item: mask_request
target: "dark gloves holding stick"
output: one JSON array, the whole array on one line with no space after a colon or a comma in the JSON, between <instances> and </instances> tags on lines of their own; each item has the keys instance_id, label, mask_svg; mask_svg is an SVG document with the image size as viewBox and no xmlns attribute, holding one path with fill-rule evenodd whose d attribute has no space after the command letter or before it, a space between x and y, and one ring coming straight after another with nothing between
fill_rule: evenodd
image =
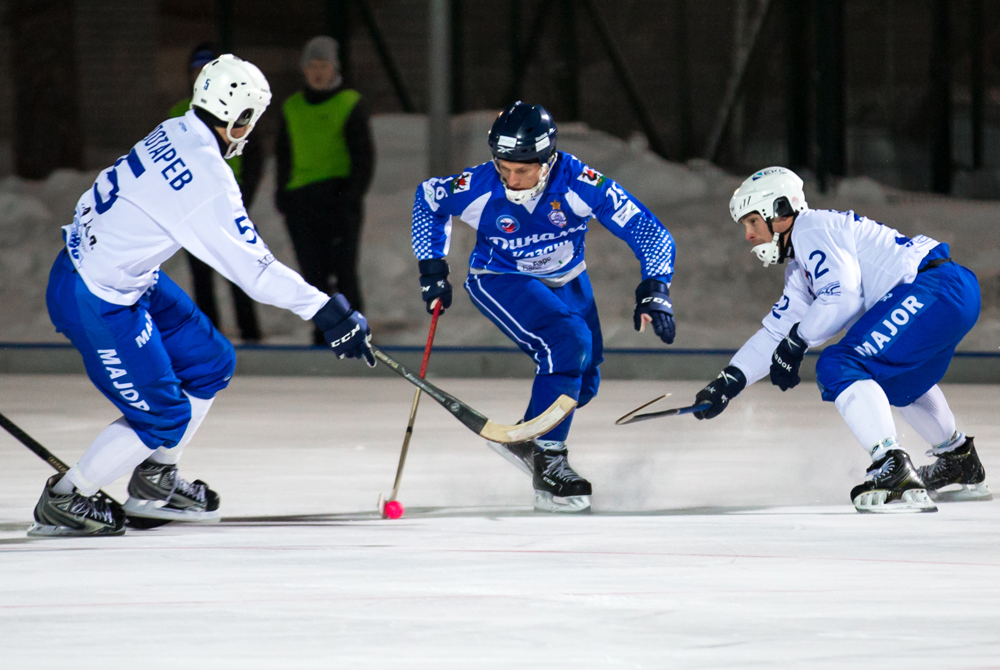
<instances>
[{"instance_id":1,"label":"dark gloves holding stick","mask_svg":"<svg viewBox=\"0 0 1000 670\"><path fill-rule=\"evenodd\" d=\"M312 320L320 330L338 358L364 358L369 367L374 367L376 363L375 357L369 344L371 331L364 316L352 308L345 297L337 292L316 314Z\"/></svg>"},{"instance_id":2,"label":"dark gloves holding stick","mask_svg":"<svg viewBox=\"0 0 1000 670\"><path fill-rule=\"evenodd\" d=\"M746 386L746 377L740 369L734 366L728 366L717 377L696 395L695 404L710 403L711 407L693 415L698 419L711 419L722 413L731 399L735 398Z\"/></svg>"},{"instance_id":3,"label":"dark gloves holding stick","mask_svg":"<svg viewBox=\"0 0 1000 670\"><path fill-rule=\"evenodd\" d=\"M452 287L447 278L450 271L447 261L443 258L422 260L418 262L420 274L421 295L426 304L426 309L429 314L433 313L433 302L437 299L441 299L442 312L451 306L452 300Z\"/></svg>"},{"instance_id":4,"label":"dark gloves holding stick","mask_svg":"<svg viewBox=\"0 0 1000 670\"><path fill-rule=\"evenodd\" d=\"M635 291L636 299L633 319L635 330L641 332L643 328L643 316L652 324L655 333L664 343L669 344L673 343L675 336L675 326L672 307L667 283L656 277L650 277L639 284Z\"/></svg>"},{"instance_id":5,"label":"dark gloves holding stick","mask_svg":"<svg viewBox=\"0 0 1000 670\"><path fill-rule=\"evenodd\" d=\"M791 329L788 335L780 342L772 356L770 371L771 382L783 391L793 388L800 383L799 369L808 345L798 334L797 328L799 324L795 324Z\"/></svg>"}]
</instances>

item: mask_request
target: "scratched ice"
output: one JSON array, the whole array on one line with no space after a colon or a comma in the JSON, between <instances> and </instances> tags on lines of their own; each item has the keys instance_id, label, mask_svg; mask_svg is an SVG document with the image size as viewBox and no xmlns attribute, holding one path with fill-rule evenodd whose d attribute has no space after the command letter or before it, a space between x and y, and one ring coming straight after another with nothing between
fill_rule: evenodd
<instances>
[{"instance_id":1,"label":"scratched ice","mask_svg":"<svg viewBox=\"0 0 1000 670\"><path fill-rule=\"evenodd\" d=\"M379 492L389 492L411 399L411 387L395 379L238 378L219 400L181 463L184 475L209 481L222 495L224 520L214 526L171 526L111 539L29 540L23 535L49 466L7 436L0 433L0 668L474 668L565 667L692 668L997 667L1000 659L1000 502L942 505L938 514L892 516L858 515L848 503L848 492L863 476L867 456L810 384L785 394L765 385L753 386L718 420L702 423L688 416L615 428L612 419L660 393L673 392L665 406L687 404L698 383L608 382L597 400L577 416L571 443L572 464L594 482L594 516L565 518L532 514L529 480L426 398L422 404L400 497L408 509L400 521L379 520L374 509ZM0 376L0 410L70 463L114 413L82 376ZM975 436L990 479L1000 488L999 387L951 386L945 388L963 430ZM529 389L528 380L437 380L446 388L505 424L518 419ZM929 460L912 430L900 423L901 440L919 465ZM125 496L120 482L108 492Z\"/></svg>"}]
</instances>

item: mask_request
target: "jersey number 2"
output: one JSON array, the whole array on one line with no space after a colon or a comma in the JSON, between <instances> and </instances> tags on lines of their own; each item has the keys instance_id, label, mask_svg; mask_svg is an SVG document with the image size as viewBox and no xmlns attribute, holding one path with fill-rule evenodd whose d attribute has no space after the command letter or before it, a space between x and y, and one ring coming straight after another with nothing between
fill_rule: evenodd
<instances>
[{"instance_id":1,"label":"jersey number 2","mask_svg":"<svg viewBox=\"0 0 1000 670\"><path fill-rule=\"evenodd\" d=\"M829 268L821 268L826 259L825 253L819 250L815 250L808 257L811 261L814 257L818 257L818 260L814 268L812 275L814 280L829 272Z\"/></svg>"}]
</instances>

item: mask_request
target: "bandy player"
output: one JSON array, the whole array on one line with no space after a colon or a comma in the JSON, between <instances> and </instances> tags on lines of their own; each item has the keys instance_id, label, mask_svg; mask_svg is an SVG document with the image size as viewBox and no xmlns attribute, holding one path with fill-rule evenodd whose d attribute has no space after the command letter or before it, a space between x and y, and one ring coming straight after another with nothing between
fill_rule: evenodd
<instances>
[{"instance_id":1,"label":"bandy player","mask_svg":"<svg viewBox=\"0 0 1000 670\"><path fill-rule=\"evenodd\" d=\"M808 209L800 177L783 167L772 167L755 173L736 190L729 204L733 220L744 225L746 238L765 267L787 260L784 293L763 321L763 327L744 344L718 378L697 394L696 403L709 402L712 407L695 415L700 419L716 417L747 385L767 376L784 391L799 384L798 369L807 348L819 346L845 328L845 337L821 352L816 367L817 381L824 401L832 401L872 460L865 481L851 490L851 501L860 512L936 512L928 490L939 500L987 500L992 498L972 438L957 430L955 418L938 384L947 370L957 345L979 319L980 291L975 274L951 260L948 246L923 235L912 238L857 213ZM894 407L930 446L936 462L916 470L898 440L890 407Z\"/></svg>"},{"instance_id":2,"label":"bandy player","mask_svg":"<svg viewBox=\"0 0 1000 670\"><path fill-rule=\"evenodd\" d=\"M46 300L53 325L70 339L82 355L89 378L123 415L101 432L69 472L49 479L35 509L30 535L102 535L123 533L126 516L171 520L210 520L219 517L219 496L202 481L187 482L178 475L177 464L182 451L204 419L217 393L227 386L235 367L235 350L191 300L159 267L183 247L240 287L255 300L289 309L304 319L313 320L339 357L365 358L374 366L366 320L338 293L331 298L303 281L299 275L275 259L250 222L234 176L224 159L240 154L252 129L268 105L271 95L265 76L254 65L227 54L206 65L195 82L191 111L162 123L100 176L78 202L73 223L64 228L65 246L51 269ZM100 488L131 472L128 501L122 507L96 495Z\"/></svg>"},{"instance_id":3,"label":"bandy player","mask_svg":"<svg viewBox=\"0 0 1000 670\"><path fill-rule=\"evenodd\" d=\"M637 330L647 320L664 343L673 343L675 332L669 287L673 273L674 243L668 231L648 209L611 179L583 164L577 157L556 150L557 129L549 113L540 106L517 102L500 112L487 138L494 160L469 169L458 175L427 180L417 188L413 213L412 243L419 264L422 295L428 310L438 297L446 309L453 300L446 257L450 244L452 215L476 229L478 238L470 259L470 271L465 287L476 307L537 363L536 374L525 420L533 419L563 393L577 400L580 408L598 393L603 343L596 307L584 259L585 233L592 217L631 246L641 264L642 280L637 289L634 322ZM566 442L573 416L531 443L491 446L533 477L536 510L580 513L590 509L591 484L569 467Z\"/></svg>"}]
</instances>

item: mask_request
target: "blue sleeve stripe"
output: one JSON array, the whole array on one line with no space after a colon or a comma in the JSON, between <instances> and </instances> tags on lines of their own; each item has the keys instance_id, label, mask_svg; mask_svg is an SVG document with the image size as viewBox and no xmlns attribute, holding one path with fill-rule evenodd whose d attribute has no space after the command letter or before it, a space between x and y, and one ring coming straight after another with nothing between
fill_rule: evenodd
<instances>
[{"instance_id":1,"label":"blue sleeve stripe","mask_svg":"<svg viewBox=\"0 0 1000 670\"><path fill-rule=\"evenodd\" d=\"M133 148L128 155L126 160L135 178L139 177L145 172L145 168L139 158L134 148Z\"/></svg>"}]
</instances>

